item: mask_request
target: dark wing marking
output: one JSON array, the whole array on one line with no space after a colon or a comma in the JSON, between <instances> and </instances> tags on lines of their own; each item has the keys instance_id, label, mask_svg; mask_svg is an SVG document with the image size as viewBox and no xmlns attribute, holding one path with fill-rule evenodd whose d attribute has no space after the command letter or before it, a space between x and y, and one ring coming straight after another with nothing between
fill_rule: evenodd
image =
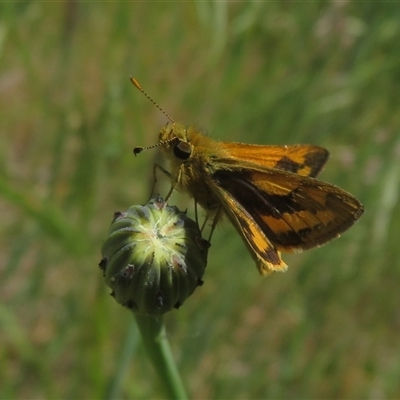
<instances>
[{"instance_id":1,"label":"dark wing marking","mask_svg":"<svg viewBox=\"0 0 400 400\"><path fill-rule=\"evenodd\" d=\"M320 172L325 164L329 156L329 152L325 149L318 146L310 145L299 145L283 146L246 144L231 142L221 142L220 144L227 153L232 157L223 161L229 163L236 163L239 161L256 164L260 167L265 167L274 168L298 174L304 176L316 177Z\"/></svg>"},{"instance_id":2,"label":"dark wing marking","mask_svg":"<svg viewBox=\"0 0 400 400\"><path fill-rule=\"evenodd\" d=\"M333 239L349 228L363 214L363 206L352 195L337 187L314 179L275 169L255 170L237 168L229 171L225 170L216 171L213 175L218 185L232 196L235 200L252 218L259 228L278 250L291 251L307 249L321 245Z\"/></svg>"}]
</instances>

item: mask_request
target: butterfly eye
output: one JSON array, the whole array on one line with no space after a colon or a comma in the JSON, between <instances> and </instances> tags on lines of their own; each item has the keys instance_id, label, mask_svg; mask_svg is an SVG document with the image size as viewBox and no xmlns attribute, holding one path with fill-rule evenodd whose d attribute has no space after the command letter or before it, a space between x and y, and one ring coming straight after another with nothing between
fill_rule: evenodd
<instances>
[{"instance_id":1,"label":"butterfly eye","mask_svg":"<svg viewBox=\"0 0 400 400\"><path fill-rule=\"evenodd\" d=\"M175 156L179 159L183 161L185 161L189 159L192 153L192 147L189 143L185 142L180 142L174 147L173 151Z\"/></svg>"}]
</instances>

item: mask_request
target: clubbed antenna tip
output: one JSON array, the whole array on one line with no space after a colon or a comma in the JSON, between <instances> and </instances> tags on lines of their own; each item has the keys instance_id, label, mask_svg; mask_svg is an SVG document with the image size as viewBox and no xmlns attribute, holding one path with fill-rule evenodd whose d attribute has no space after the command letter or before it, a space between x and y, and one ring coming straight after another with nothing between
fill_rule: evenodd
<instances>
[{"instance_id":1,"label":"clubbed antenna tip","mask_svg":"<svg viewBox=\"0 0 400 400\"><path fill-rule=\"evenodd\" d=\"M175 121L156 103L144 90L143 90L139 83L135 78L131 76L130 79L131 83L155 105L174 125ZM137 154L136 152L135 154Z\"/></svg>"}]
</instances>

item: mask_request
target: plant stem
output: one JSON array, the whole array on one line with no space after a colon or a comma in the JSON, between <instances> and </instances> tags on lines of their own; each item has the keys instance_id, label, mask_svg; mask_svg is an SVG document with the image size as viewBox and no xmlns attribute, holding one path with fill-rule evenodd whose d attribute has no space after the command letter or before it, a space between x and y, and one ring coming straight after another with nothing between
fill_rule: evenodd
<instances>
[{"instance_id":1,"label":"plant stem","mask_svg":"<svg viewBox=\"0 0 400 400\"><path fill-rule=\"evenodd\" d=\"M156 317L149 315L141 315L137 314L135 316L142 338L145 347L157 371L159 376L167 391L168 398L175 400L183 400L188 399L184 386L179 373L177 369L167 337L164 323L162 317Z\"/></svg>"}]
</instances>

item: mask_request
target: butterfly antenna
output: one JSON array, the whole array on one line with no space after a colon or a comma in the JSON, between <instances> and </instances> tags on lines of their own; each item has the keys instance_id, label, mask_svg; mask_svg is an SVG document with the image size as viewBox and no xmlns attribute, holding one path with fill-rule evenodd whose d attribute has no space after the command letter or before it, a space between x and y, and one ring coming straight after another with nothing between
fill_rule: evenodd
<instances>
[{"instance_id":1,"label":"butterfly antenna","mask_svg":"<svg viewBox=\"0 0 400 400\"><path fill-rule=\"evenodd\" d=\"M132 84L154 104L170 121L171 122L174 124L175 122L157 103L144 91L138 82L134 77L130 77L130 80Z\"/></svg>"},{"instance_id":2,"label":"butterfly antenna","mask_svg":"<svg viewBox=\"0 0 400 400\"><path fill-rule=\"evenodd\" d=\"M130 77L130 79L131 83L155 105L169 120L173 124L175 124L175 122L157 103L143 90L141 86L138 82L134 77ZM136 147L132 150L135 156L144 151L147 150L161 146L175 141L179 139L175 137L172 138L164 141L163 141L151 146L145 147Z\"/></svg>"},{"instance_id":3,"label":"butterfly antenna","mask_svg":"<svg viewBox=\"0 0 400 400\"><path fill-rule=\"evenodd\" d=\"M179 138L175 137L174 137L167 140L163 141L151 146L145 147L135 147L133 150L133 152L135 156L139 154L144 151L151 149L168 144L179 140Z\"/></svg>"}]
</instances>

